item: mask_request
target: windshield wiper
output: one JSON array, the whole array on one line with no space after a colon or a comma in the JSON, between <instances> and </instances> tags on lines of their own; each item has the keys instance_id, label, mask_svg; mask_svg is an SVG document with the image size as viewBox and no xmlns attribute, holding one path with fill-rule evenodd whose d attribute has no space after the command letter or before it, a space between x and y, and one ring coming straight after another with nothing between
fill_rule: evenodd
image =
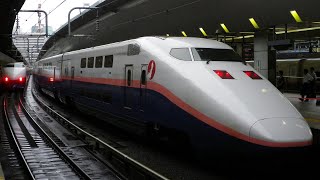
<instances>
[{"instance_id":1,"label":"windshield wiper","mask_svg":"<svg viewBox=\"0 0 320 180\"><path fill-rule=\"evenodd\" d=\"M202 59L206 61L206 64L209 64L210 61L214 61L211 59Z\"/></svg>"}]
</instances>

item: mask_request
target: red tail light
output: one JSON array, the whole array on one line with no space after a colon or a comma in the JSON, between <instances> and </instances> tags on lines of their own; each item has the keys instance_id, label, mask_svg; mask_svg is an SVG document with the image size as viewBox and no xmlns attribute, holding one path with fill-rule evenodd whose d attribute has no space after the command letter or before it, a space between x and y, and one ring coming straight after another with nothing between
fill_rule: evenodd
<instances>
[{"instance_id":1,"label":"red tail light","mask_svg":"<svg viewBox=\"0 0 320 180\"><path fill-rule=\"evenodd\" d=\"M20 76L19 81L22 82L23 80L22 76L21 78Z\"/></svg>"},{"instance_id":2,"label":"red tail light","mask_svg":"<svg viewBox=\"0 0 320 180\"><path fill-rule=\"evenodd\" d=\"M214 71L220 78L225 79L234 79L227 71L223 70L214 70Z\"/></svg>"},{"instance_id":3,"label":"red tail light","mask_svg":"<svg viewBox=\"0 0 320 180\"><path fill-rule=\"evenodd\" d=\"M262 79L259 75L252 71L243 71L246 75L253 79Z\"/></svg>"},{"instance_id":4,"label":"red tail light","mask_svg":"<svg viewBox=\"0 0 320 180\"><path fill-rule=\"evenodd\" d=\"M49 81L52 82L54 81L54 78L50 77L52 78L49 78Z\"/></svg>"},{"instance_id":5,"label":"red tail light","mask_svg":"<svg viewBox=\"0 0 320 180\"><path fill-rule=\"evenodd\" d=\"M5 77L5 82L8 82L9 80L9 78L7 77Z\"/></svg>"}]
</instances>

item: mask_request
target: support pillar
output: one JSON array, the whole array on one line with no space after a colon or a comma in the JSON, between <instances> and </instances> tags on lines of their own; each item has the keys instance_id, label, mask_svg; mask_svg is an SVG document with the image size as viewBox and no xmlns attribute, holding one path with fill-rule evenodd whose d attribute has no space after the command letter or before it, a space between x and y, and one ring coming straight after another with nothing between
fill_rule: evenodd
<instances>
[{"instance_id":1,"label":"support pillar","mask_svg":"<svg viewBox=\"0 0 320 180\"><path fill-rule=\"evenodd\" d=\"M271 49L268 45L269 35L268 31L262 31L260 32L256 32L254 38L254 68L266 78L273 84L275 85L276 81L276 51Z\"/></svg>"},{"instance_id":2,"label":"support pillar","mask_svg":"<svg viewBox=\"0 0 320 180\"><path fill-rule=\"evenodd\" d=\"M237 42L235 50L242 58L243 56L243 48L242 44L238 43Z\"/></svg>"}]
</instances>

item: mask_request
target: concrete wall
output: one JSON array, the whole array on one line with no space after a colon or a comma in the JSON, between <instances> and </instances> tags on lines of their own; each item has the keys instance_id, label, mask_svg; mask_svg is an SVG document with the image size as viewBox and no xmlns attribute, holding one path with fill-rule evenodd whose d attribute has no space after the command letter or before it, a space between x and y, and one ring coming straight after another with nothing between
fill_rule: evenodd
<instances>
[{"instance_id":1,"label":"concrete wall","mask_svg":"<svg viewBox=\"0 0 320 180\"><path fill-rule=\"evenodd\" d=\"M15 62L16 61L12 58L1 52L0 53L0 65L2 65L3 67L3 65L11 62Z\"/></svg>"}]
</instances>

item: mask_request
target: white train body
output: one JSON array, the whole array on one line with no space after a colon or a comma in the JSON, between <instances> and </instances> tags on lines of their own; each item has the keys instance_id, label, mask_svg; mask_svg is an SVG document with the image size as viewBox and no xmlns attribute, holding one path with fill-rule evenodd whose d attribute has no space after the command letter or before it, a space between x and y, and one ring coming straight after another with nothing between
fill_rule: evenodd
<instances>
[{"instance_id":1,"label":"white train body","mask_svg":"<svg viewBox=\"0 0 320 180\"><path fill-rule=\"evenodd\" d=\"M9 63L3 68L2 73L2 81L5 86L10 89L13 88L24 88L26 82L26 78L27 72L26 67L23 62L17 62L13 63Z\"/></svg>"},{"instance_id":2,"label":"white train body","mask_svg":"<svg viewBox=\"0 0 320 180\"><path fill-rule=\"evenodd\" d=\"M234 58L232 48L225 44L212 40L197 38L174 38L144 37L138 39L70 52L38 61L35 70L35 82L46 92L53 95L63 101L71 102L77 106L86 108L98 113L100 118L107 114L113 117L120 117L116 120L110 120L115 124L122 124L121 120L130 122L127 128L137 132L133 127L137 124L147 124L152 127L160 127L183 133L193 144L197 144L204 149L208 148L233 145L256 145L264 147L286 147L309 146L312 141L312 134L308 125L302 116L284 96L273 85L250 66L243 64L240 60L232 61L219 56L227 55ZM214 57L209 61L199 56L208 56L217 50L217 59L223 59L217 62ZM104 67L104 62L101 68L95 68L96 64L100 65L99 55L103 57L102 62L109 60L109 67ZM88 68L89 57L95 57L93 68ZM81 60L86 57L86 67L81 69ZM112 67L110 66L111 56L113 57Z\"/></svg>"}]
</instances>

